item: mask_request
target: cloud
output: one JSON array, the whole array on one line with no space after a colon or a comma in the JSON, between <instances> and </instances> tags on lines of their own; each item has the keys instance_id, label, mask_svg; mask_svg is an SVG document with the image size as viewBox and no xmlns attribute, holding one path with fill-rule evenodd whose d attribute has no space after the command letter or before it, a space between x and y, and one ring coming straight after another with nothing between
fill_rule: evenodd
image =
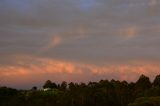
<instances>
[{"instance_id":1,"label":"cloud","mask_svg":"<svg viewBox=\"0 0 160 106\"><path fill-rule=\"evenodd\" d=\"M153 6L157 5L158 1L157 3L157 0L150 0L149 5L149 6L153 7Z\"/></svg>"},{"instance_id":2,"label":"cloud","mask_svg":"<svg viewBox=\"0 0 160 106\"><path fill-rule=\"evenodd\" d=\"M47 78L51 78L56 81L61 80L76 80L78 81L105 78L110 78L127 79L131 80L136 79L139 73L144 73L148 75L152 74L151 69L154 75L159 68L157 64L159 63L160 43L159 29L160 23L160 15L159 11L160 3L158 0L89 0L82 0L78 1L74 0L0 0L0 52L1 82L9 82L15 80L18 82L21 77L26 84L30 78L35 82L43 81ZM13 54L17 56L16 60L11 59ZM34 75L39 76L39 78L35 79ZM139 64L133 63L129 61L135 61ZM145 63L145 61L153 61L150 63ZM109 65L104 65L105 63L109 63ZM142 64L138 62L142 60ZM28 57L23 56L28 54ZM33 58L29 58L30 55ZM77 72L73 70L79 70ZM135 76L131 75L135 73ZM83 77L80 76L82 73Z\"/></svg>"},{"instance_id":3,"label":"cloud","mask_svg":"<svg viewBox=\"0 0 160 106\"><path fill-rule=\"evenodd\" d=\"M29 85L29 87L32 86L29 82L42 84L45 80L50 79L56 82L59 82L64 80L67 81L79 82L83 81L84 82L93 81L97 81L101 79L110 79L108 80L115 79L122 80L133 81L137 80L140 74L144 74L152 78L152 81L154 76L160 73L159 72L160 67L157 63L147 62L140 62L138 61L130 62L126 64L108 64L100 66L91 64L86 64L78 62L74 62L61 60L57 60L39 57L23 56L13 56L12 59L14 59L16 64L6 65L0 66L0 70L1 84L6 84L3 82L7 82L8 85L11 85L14 81L14 86L20 86L24 84Z\"/></svg>"},{"instance_id":4,"label":"cloud","mask_svg":"<svg viewBox=\"0 0 160 106\"><path fill-rule=\"evenodd\" d=\"M125 36L127 40L132 38L136 36L137 36L138 32L138 29L137 28L132 26L133 27L129 27L120 29L120 35Z\"/></svg>"},{"instance_id":5,"label":"cloud","mask_svg":"<svg viewBox=\"0 0 160 106\"><path fill-rule=\"evenodd\" d=\"M46 51L55 47L58 45L60 45L62 42L62 38L59 36L55 36L52 38L51 39L47 45L40 50L45 51Z\"/></svg>"}]
</instances>

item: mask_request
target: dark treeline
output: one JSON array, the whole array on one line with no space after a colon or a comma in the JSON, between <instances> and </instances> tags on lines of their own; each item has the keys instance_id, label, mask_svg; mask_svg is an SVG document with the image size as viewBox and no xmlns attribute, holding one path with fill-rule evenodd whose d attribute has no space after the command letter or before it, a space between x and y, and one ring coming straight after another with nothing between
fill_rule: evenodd
<instances>
[{"instance_id":1,"label":"dark treeline","mask_svg":"<svg viewBox=\"0 0 160 106\"><path fill-rule=\"evenodd\" d=\"M57 84L49 80L44 83L43 88L45 89L39 90L35 87L34 87L30 90L18 90L11 88L4 87L0 87L0 106L160 106L160 75L157 75L154 81L152 83L149 78L149 77L142 75L141 75L138 80L134 83L133 82L129 83L125 81L120 81L112 80L110 81L106 80L102 80L98 82L89 82L88 84L82 83L75 83L71 82L69 83L65 82L65 81L60 84Z\"/></svg>"}]
</instances>

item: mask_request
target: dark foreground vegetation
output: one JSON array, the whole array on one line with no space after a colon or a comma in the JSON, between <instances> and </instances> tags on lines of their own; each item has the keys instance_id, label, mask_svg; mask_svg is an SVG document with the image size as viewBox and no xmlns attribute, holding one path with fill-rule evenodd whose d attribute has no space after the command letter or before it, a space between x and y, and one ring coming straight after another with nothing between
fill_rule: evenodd
<instances>
[{"instance_id":1,"label":"dark foreground vegetation","mask_svg":"<svg viewBox=\"0 0 160 106\"><path fill-rule=\"evenodd\" d=\"M125 81L121 81L123 82L112 80L110 81L106 80L102 80L98 82L90 82L87 84L83 83L79 83L81 84L71 82L71 83L62 82L61 84L57 84L50 81L50 80L46 81L44 85L42 90L37 90L36 86L35 88L34 86L31 90L18 90L10 88L4 87L0 87L0 106L160 106L160 75L156 76L155 80L151 83L148 77L141 75L137 82L133 83L128 83Z\"/></svg>"}]
</instances>

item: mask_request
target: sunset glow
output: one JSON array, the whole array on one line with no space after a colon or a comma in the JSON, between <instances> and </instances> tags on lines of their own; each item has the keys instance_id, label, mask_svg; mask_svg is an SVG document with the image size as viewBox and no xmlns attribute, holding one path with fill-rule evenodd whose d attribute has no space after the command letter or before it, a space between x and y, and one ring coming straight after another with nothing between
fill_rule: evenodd
<instances>
[{"instance_id":1,"label":"sunset glow","mask_svg":"<svg viewBox=\"0 0 160 106\"><path fill-rule=\"evenodd\" d=\"M111 79L132 81L136 81L138 77L142 74L149 76L152 81L156 75L160 74L160 0L0 0L0 85L4 85L17 88L30 88L35 85L41 87L42 83L49 79L57 83L63 81L83 82L96 81L103 79L111 80Z\"/></svg>"}]
</instances>

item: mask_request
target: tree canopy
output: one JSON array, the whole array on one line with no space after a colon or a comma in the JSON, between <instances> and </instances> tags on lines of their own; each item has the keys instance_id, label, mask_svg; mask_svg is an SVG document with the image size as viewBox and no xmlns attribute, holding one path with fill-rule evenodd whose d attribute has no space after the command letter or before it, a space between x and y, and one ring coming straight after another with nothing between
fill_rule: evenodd
<instances>
[{"instance_id":1,"label":"tree canopy","mask_svg":"<svg viewBox=\"0 0 160 106\"><path fill-rule=\"evenodd\" d=\"M80 83L70 82L68 83L64 81L62 83L58 84L49 80L46 81L43 86L44 89L49 88L51 89L49 90L40 90L35 86L34 86L29 90L17 90L12 88L4 87L0 87L0 106L160 106L160 75L157 75L154 81L152 83L148 77L144 75L141 75L138 80L134 83L134 82L129 83L126 81L110 80L112 81L106 80L101 80L98 82Z\"/></svg>"}]
</instances>

